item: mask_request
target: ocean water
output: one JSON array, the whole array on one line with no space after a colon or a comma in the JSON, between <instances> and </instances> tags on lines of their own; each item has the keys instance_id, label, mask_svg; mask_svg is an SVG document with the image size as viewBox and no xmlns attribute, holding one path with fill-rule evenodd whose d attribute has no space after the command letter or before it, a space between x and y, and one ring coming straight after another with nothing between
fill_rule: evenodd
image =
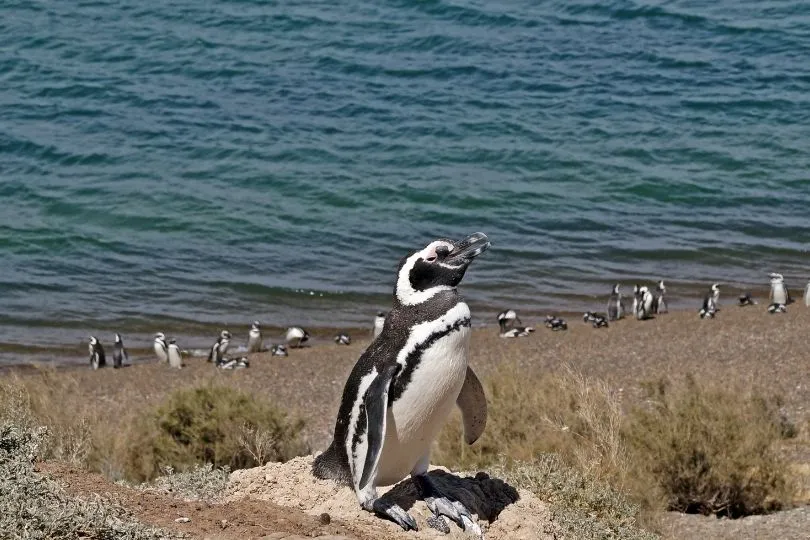
<instances>
[{"instance_id":1,"label":"ocean water","mask_svg":"<svg viewBox=\"0 0 810 540\"><path fill-rule=\"evenodd\" d=\"M4 0L0 10L0 363L29 358L83 361L87 334L96 332L107 344L118 330L132 347L148 347L150 334L161 329L188 347L207 344L220 326L244 333L254 318L275 329L291 323L330 328L368 326L376 310L388 306L398 258L438 237L459 237L479 230L488 233L494 247L471 266L463 289L480 324L508 305L530 315L601 307L611 284L666 280L676 307L697 307L702 289L715 280L731 289L765 286L769 271L779 270L798 289L808 280L810 181L810 4L794 0L554 1L426 1L102 0L73 2Z\"/></svg>"}]
</instances>

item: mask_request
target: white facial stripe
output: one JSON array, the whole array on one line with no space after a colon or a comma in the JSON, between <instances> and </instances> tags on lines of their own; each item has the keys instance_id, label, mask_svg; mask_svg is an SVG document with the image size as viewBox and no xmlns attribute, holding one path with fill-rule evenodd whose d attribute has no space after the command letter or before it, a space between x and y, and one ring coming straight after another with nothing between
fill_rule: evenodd
<instances>
[{"instance_id":1,"label":"white facial stripe","mask_svg":"<svg viewBox=\"0 0 810 540\"><path fill-rule=\"evenodd\" d=\"M397 362L404 367L409 354L434 333L462 319L470 317L470 310L466 303L460 301L451 309L437 319L414 325L411 330L405 346L399 353L397 357Z\"/></svg>"},{"instance_id":2,"label":"white facial stripe","mask_svg":"<svg viewBox=\"0 0 810 540\"><path fill-rule=\"evenodd\" d=\"M397 297L403 305L415 305L427 301L436 294L442 291L452 290L452 287L444 285L433 287L422 291L418 291L413 288L410 282L410 273L419 258L426 258L425 253L432 249L435 251L435 247L439 245L448 245L443 242L434 242L426 248L408 258L400 271L396 287Z\"/></svg>"},{"instance_id":3,"label":"white facial stripe","mask_svg":"<svg viewBox=\"0 0 810 540\"><path fill-rule=\"evenodd\" d=\"M357 394L351 410L347 433L345 443L347 456L349 456L349 463L354 484L359 484L362 475L362 471L356 471L355 465L358 461L365 463L365 456L368 449L368 427L359 442L355 453L352 447L354 437L360 412L360 408L364 395L376 377L378 372L374 367L372 371L361 378Z\"/></svg>"}]
</instances>

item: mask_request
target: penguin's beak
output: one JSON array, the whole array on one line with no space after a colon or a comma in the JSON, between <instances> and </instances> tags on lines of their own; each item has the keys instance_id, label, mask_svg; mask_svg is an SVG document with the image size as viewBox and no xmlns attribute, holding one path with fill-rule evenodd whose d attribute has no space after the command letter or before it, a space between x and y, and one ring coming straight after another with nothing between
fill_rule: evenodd
<instances>
[{"instance_id":1,"label":"penguin's beak","mask_svg":"<svg viewBox=\"0 0 810 540\"><path fill-rule=\"evenodd\" d=\"M487 236L483 233L477 232L460 241L455 243L453 251L450 253L446 262L453 265L468 264L475 258L489 248L491 244Z\"/></svg>"}]
</instances>

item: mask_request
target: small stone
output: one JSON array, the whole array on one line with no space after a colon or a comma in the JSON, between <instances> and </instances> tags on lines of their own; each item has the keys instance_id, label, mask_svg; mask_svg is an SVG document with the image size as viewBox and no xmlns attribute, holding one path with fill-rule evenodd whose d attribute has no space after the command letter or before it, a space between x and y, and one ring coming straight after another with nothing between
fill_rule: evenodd
<instances>
[{"instance_id":1,"label":"small stone","mask_svg":"<svg viewBox=\"0 0 810 540\"><path fill-rule=\"evenodd\" d=\"M178 517L180 518L176 518L175 521L177 523L188 523L192 520L190 518L186 517Z\"/></svg>"},{"instance_id":2,"label":"small stone","mask_svg":"<svg viewBox=\"0 0 810 540\"><path fill-rule=\"evenodd\" d=\"M220 521L219 524L222 529L225 529L229 524L229 522L225 519L224 519Z\"/></svg>"},{"instance_id":3,"label":"small stone","mask_svg":"<svg viewBox=\"0 0 810 540\"><path fill-rule=\"evenodd\" d=\"M330 524L331 520L331 516L328 513L324 512L325 513L321 513L319 517L319 521L321 525L326 525Z\"/></svg>"}]
</instances>

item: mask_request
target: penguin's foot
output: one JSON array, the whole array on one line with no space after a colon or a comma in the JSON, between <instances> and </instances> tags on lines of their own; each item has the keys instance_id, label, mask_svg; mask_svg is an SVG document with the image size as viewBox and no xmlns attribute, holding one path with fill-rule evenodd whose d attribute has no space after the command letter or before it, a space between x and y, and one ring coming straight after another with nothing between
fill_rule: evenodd
<instances>
[{"instance_id":1,"label":"penguin's foot","mask_svg":"<svg viewBox=\"0 0 810 540\"><path fill-rule=\"evenodd\" d=\"M406 531L412 530L418 531L417 523L412 516L411 516L403 509L399 505L385 502L378 498L361 505L367 510L372 511L382 517L389 519L402 527Z\"/></svg>"},{"instance_id":2,"label":"penguin's foot","mask_svg":"<svg viewBox=\"0 0 810 540\"><path fill-rule=\"evenodd\" d=\"M422 497L428 507L437 519L441 519L441 516L445 516L455 522L467 533L473 535L478 538L483 538L483 534L480 527L475 520L467 508L460 501L454 501L443 495L435 486L426 475L416 475L413 478Z\"/></svg>"}]
</instances>

